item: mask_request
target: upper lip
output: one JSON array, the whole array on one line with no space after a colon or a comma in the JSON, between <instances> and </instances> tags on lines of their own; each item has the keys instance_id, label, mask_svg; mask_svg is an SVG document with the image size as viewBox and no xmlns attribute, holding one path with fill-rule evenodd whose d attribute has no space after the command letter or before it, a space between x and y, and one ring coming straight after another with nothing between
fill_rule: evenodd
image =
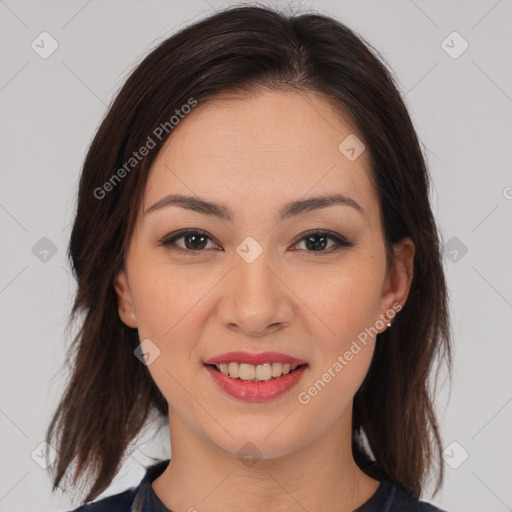
<instances>
[{"instance_id":1,"label":"upper lip","mask_svg":"<svg viewBox=\"0 0 512 512\"><path fill-rule=\"evenodd\" d=\"M220 364L234 362L250 364L255 366L266 363L286 363L299 365L306 364L306 361L291 356L286 354L275 352L264 352L255 354L241 351L237 351L233 352L230 352L219 355L204 361L204 364Z\"/></svg>"}]
</instances>

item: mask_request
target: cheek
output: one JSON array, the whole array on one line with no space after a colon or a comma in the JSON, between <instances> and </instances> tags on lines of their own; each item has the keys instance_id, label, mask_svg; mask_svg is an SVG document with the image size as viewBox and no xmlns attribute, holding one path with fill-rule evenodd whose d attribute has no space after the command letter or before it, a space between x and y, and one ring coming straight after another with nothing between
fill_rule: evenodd
<instances>
[{"instance_id":1,"label":"cheek","mask_svg":"<svg viewBox=\"0 0 512 512\"><path fill-rule=\"evenodd\" d=\"M204 327L204 312L202 307L206 292L216 283L210 278L206 282L199 277L191 279L189 274L182 271L177 267L155 264L138 273L134 281L135 301L140 339L150 339L159 349L159 355L147 368L153 380L172 408L181 411L184 416L190 409L190 397L184 390L188 389L193 378L194 367L201 367L196 354L198 340Z\"/></svg>"},{"instance_id":2,"label":"cheek","mask_svg":"<svg viewBox=\"0 0 512 512\"><path fill-rule=\"evenodd\" d=\"M185 331L192 325L199 327L199 319L198 314L201 310L201 300L215 284L215 279L205 274L204 269L194 277L189 271L182 270L179 266L157 265L149 265L146 270L138 272L137 278L134 282L135 296L135 305L139 327L139 335L151 336L163 343L168 344L177 339L178 332L182 340L187 338Z\"/></svg>"},{"instance_id":3,"label":"cheek","mask_svg":"<svg viewBox=\"0 0 512 512\"><path fill-rule=\"evenodd\" d=\"M316 275L314 279L305 281L302 287L304 297L308 297L305 302L317 316L323 325L324 338L328 344L328 348L341 348L348 342L374 324L378 317L382 280L378 268L373 268L369 265L359 264L347 265L342 268L332 269L324 275L320 274Z\"/></svg>"},{"instance_id":4,"label":"cheek","mask_svg":"<svg viewBox=\"0 0 512 512\"><path fill-rule=\"evenodd\" d=\"M372 360L375 343L374 332L371 328L377 319L381 280L377 268L373 273L368 266L354 264L330 275L328 279L324 279L321 291L312 294L313 299L308 303L312 310L317 311L323 325L315 337L315 363L311 366L309 375L298 391L298 401L312 417L323 417L323 424L332 424L350 403L365 377ZM313 292L314 286L307 289Z\"/></svg>"}]
</instances>

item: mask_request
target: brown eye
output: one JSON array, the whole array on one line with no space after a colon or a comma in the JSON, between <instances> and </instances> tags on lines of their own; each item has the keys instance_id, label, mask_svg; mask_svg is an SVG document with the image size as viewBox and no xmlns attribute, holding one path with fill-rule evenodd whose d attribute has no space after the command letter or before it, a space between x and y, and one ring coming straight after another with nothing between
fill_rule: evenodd
<instances>
[{"instance_id":1,"label":"brown eye","mask_svg":"<svg viewBox=\"0 0 512 512\"><path fill-rule=\"evenodd\" d=\"M354 245L339 235L326 231L314 231L308 233L299 240L295 246L303 242L304 242L306 248L306 252L326 253L330 253L340 249L343 247L351 247ZM327 248L329 240L335 243L328 248Z\"/></svg>"},{"instance_id":2,"label":"brown eye","mask_svg":"<svg viewBox=\"0 0 512 512\"><path fill-rule=\"evenodd\" d=\"M192 250L204 249L207 244L207 239L204 235L198 234L188 234L190 235L185 235L181 237L185 242L185 248Z\"/></svg>"},{"instance_id":3,"label":"brown eye","mask_svg":"<svg viewBox=\"0 0 512 512\"><path fill-rule=\"evenodd\" d=\"M196 230L187 230L174 234L169 238L164 239L161 243L161 245L168 247L172 250L174 250L192 253L200 252L204 252L208 241L212 240L205 232ZM176 240L184 240L183 245L176 244Z\"/></svg>"},{"instance_id":4,"label":"brown eye","mask_svg":"<svg viewBox=\"0 0 512 512\"><path fill-rule=\"evenodd\" d=\"M205 232L198 230L185 230L173 234L159 243L164 246L173 251L178 251L187 254L194 255L202 252L206 252L208 241L213 241L211 237ZM320 253L332 253L344 247L351 247L354 245L339 235L335 233L327 231L313 231L305 234L293 247L295 247L304 241L306 247L305 252ZM183 244L177 244L177 240L183 240ZM329 248L329 241L334 242Z\"/></svg>"}]
</instances>

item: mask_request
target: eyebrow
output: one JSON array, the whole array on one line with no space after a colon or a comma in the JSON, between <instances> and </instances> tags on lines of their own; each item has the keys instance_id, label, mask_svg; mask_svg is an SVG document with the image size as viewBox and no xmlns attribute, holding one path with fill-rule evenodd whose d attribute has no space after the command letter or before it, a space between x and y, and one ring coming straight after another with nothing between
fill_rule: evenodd
<instances>
[{"instance_id":1,"label":"eyebrow","mask_svg":"<svg viewBox=\"0 0 512 512\"><path fill-rule=\"evenodd\" d=\"M351 207L355 209L366 217L366 212L358 203L349 197L342 194L329 194L310 198L291 201L283 206L278 212L276 217L276 221L280 221L309 212L335 205L343 205ZM231 221L234 219L234 212L226 205L222 203L214 203L198 197L186 196L178 194L171 194L164 197L145 210L144 214L152 212L168 206L177 206L182 208L217 217L224 220Z\"/></svg>"}]
</instances>

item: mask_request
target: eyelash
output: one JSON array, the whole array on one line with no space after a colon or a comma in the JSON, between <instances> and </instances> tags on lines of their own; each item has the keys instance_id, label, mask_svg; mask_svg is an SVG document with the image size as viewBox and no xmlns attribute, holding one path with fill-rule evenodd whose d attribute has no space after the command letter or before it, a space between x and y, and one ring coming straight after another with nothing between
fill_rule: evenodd
<instances>
[{"instance_id":1,"label":"eyelash","mask_svg":"<svg viewBox=\"0 0 512 512\"><path fill-rule=\"evenodd\" d=\"M207 249L199 250L194 250L177 247L172 248L171 246L176 244L174 242L189 235L201 235L205 237L209 240L215 243L211 237L205 231L193 229L195 230L183 230L170 235L159 242L160 245L165 247L170 251L183 253L188 256L193 256L197 254L205 253ZM348 241L341 236L331 231L326 231L314 230L305 233L293 246L297 245L309 237L316 236L324 236L336 243L335 246L325 250L315 251L304 251L316 255L327 254L331 254L345 248L353 247L355 245Z\"/></svg>"}]
</instances>

